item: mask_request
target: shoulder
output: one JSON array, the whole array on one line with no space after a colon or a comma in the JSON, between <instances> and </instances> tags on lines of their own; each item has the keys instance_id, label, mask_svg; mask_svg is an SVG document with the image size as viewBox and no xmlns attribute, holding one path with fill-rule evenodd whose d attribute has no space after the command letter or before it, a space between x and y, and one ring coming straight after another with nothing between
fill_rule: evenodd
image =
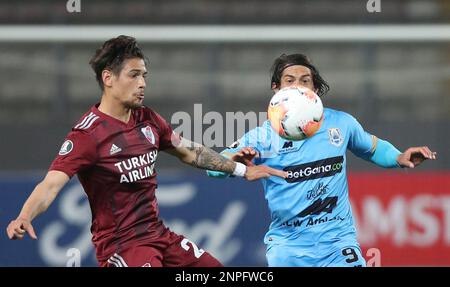
<instances>
[{"instance_id":1,"label":"shoulder","mask_svg":"<svg viewBox=\"0 0 450 287\"><path fill-rule=\"evenodd\" d=\"M260 138L263 135L267 135L269 132L269 134L273 132L273 130L271 127L270 121L269 120L265 120L261 125L254 128L248 131L245 135L248 136L252 137L256 137Z\"/></svg>"},{"instance_id":2,"label":"shoulder","mask_svg":"<svg viewBox=\"0 0 450 287\"><path fill-rule=\"evenodd\" d=\"M241 137L240 141L244 141L243 142L244 145L251 146L258 145L259 143L270 142L271 137L272 137L274 132L272 128L271 129L270 121L266 120L261 125L254 128L247 132Z\"/></svg>"},{"instance_id":3,"label":"shoulder","mask_svg":"<svg viewBox=\"0 0 450 287\"><path fill-rule=\"evenodd\" d=\"M329 108L324 108L324 115L333 118L345 118L343 119L353 118L353 116L346 112Z\"/></svg>"},{"instance_id":4,"label":"shoulder","mask_svg":"<svg viewBox=\"0 0 450 287\"><path fill-rule=\"evenodd\" d=\"M324 108L324 115L325 121L336 121L348 123L352 123L357 122L356 118L350 114L346 112L329 108Z\"/></svg>"},{"instance_id":5,"label":"shoulder","mask_svg":"<svg viewBox=\"0 0 450 287\"><path fill-rule=\"evenodd\" d=\"M101 124L104 119L95 111L96 110L92 108L82 116L76 123L72 128L67 137L67 140L72 141L74 145L76 142L85 145L95 145L99 136L102 132L98 128Z\"/></svg>"},{"instance_id":6,"label":"shoulder","mask_svg":"<svg viewBox=\"0 0 450 287\"><path fill-rule=\"evenodd\" d=\"M72 130L74 133L85 134L89 134L93 132L99 125L102 120L98 114L92 109L91 109L82 116L73 127Z\"/></svg>"}]
</instances>

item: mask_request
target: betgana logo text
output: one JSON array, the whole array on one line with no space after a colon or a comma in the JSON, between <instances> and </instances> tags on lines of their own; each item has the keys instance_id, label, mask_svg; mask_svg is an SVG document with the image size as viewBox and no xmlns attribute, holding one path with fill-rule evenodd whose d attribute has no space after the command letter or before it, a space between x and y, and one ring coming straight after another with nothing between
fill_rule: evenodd
<instances>
[{"instance_id":1,"label":"betgana logo text","mask_svg":"<svg viewBox=\"0 0 450 287\"><path fill-rule=\"evenodd\" d=\"M307 180L320 178L332 176L336 174L341 172L343 167L343 156L337 156L339 157L334 157L312 162L294 166L284 168L283 170L288 172L286 181L290 183L297 182L301 182Z\"/></svg>"}]
</instances>

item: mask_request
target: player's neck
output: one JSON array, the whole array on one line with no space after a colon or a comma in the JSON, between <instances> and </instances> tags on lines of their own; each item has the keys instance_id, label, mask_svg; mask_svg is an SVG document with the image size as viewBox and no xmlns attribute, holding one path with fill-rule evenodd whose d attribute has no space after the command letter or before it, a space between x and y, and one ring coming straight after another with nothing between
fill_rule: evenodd
<instances>
[{"instance_id":1,"label":"player's neck","mask_svg":"<svg viewBox=\"0 0 450 287\"><path fill-rule=\"evenodd\" d=\"M128 123L131 115L131 109L126 107L125 107L119 103L115 103L115 102L104 95L103 94L98 110L101 112L116 119L125 123Z\"/></svg>"}]
</instances>

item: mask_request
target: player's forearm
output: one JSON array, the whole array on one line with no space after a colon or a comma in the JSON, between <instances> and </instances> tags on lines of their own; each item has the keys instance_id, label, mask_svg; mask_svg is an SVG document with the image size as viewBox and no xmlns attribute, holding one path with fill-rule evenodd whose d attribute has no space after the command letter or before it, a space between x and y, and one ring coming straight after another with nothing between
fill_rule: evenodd
<instances>
[{"instance_id":1,"label":"player's forearm","mask_svg":"<svg viewBox=\"0 0 450 287\"><path fill-rule=\"evenodd\" d=\"M220 171L228 173L233 173L236 167L236 163L233 161L228 159L216 152L204 146L198 145L187 147L191 152L184 161L189 164L198 168L212 170Z\"/></svg>"},{"instance_id":2,"label":"player's forearm","mask_svg":"<svg viewBox=\"0 0 450 287\"><path fill-rule=\"evenodd\" d=\"M171 149L168 149L165 151L179 158L183 162L195 167L203 169L211 170L220 171L231 174L241 177L245 176L247 170L246 166L241 163L237 163L233 161L226 158L220 154L204 146L194 142L192 142L184 138L181 138L178 146Z\"/></svg>"},{"instance_id":3,"label":"player's forearm","mask_svg":"<svg viewBox=\"0 0 450 287\"><path fill-rule=\"evenodd\" d=\"M228 173L222 172L220 171L206 170L206 174L210 177L217 178L225 178L231 175ZM225 150L220 153L220 154L226 158L230 159L233 155L233 154L229 152L226 150Z\"/></svg>"},{"instance_id":4,"label":"player's forearm","mask_svg":"<svg viewBox=\"0 0 450 287\"><path fill-rule=\"evenodd\" d=\"M54 200L57 194L57 187L44 182L40 182L35 188L29 197L26 201L18 217L31 221L38 215L47 210L47 209L51 204Z\"/></svg>"},{"instance_id":5,"label":"player's forearm","mask_svg":"<svg viewBox=\"0 0 450 287\"><path fill-rule=\"evenodd\" d=\"M25 203L18 217L31 221L38 215L46 210L54 200L58 193L69 180L69 176L63 172L59 171L49 171L46 176L44 180L37 185Z\"/></svg>"},{"instance_id":6,"label":"player's forearm","mask_svg":"<svg viewBox=\"0 0 450 287\"><path fill-rule=\"evenodd\" d=\"M402 153L397 149L390 143L387 141L381 139L377 139L377 143L375 151L369 159L374 163L381 167L387 168L391 168L400 167L399 163L397 161L398 156Z\"/></svg>"}]
</instances>

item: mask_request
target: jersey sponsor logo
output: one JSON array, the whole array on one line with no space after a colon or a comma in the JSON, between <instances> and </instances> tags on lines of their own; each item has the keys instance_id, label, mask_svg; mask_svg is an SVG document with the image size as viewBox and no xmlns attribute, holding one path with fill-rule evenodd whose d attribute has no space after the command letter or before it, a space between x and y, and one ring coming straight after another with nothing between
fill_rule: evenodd
<instances>
[{"instance_id":1,"label":"jersey sponsor logo","mask_svg":"<svg viewBox=\"0 0 450 287\"><path fill-rule=\"evenodd\" d=\"M325 177L329 177L341 172L343 167L343 156L334 157L312 162L294 166L284 168L283 170L287 172L287 176L286 181L290 183L298 182L302 182L307 180L321 178Z\"/></svg>"},{"instance_id":2,"label":"jersey sponsor logo","mask_svg":"<svg viewBox=\"0 0 450 287\"><path fill-rule=\"evenodd\" d=\"M286 153L296 151L301 147L299 146L295 147L292 141L285 141L281 149L277 152L282 153Z\"/></svg>"},{"instance_id":3,"label":"jersey sponsor logo","mask_svg":"<svg viewBox=\"0 0 450 287\"><path fill-rule=\"evenodd\" d=\"M110 151L110 155L112 155L117 153L121 151L122 151L122 149L114 144L112 144Z\"/></svg>"},{"instance_id":4,"label":"jersey sponsor logo","mask_svg":"<svg viewBox=\"0 0 450 287\"><path fill-rule=\"evenodd\" d=\"M70 140L66 140L62 145L59 152L59 155L66 155L70 153L73 149L73 142Z\"/></svg>"},{"instance_id":5,"label":"jersey sponsor logo","mask_svg":"<svg viewBox=\"0 0 450 287\"><path fill-rule=\"evenodd\" d=\"M307 219L298 219L287 221L283 223L282 224L283 227L308 227L320 224L337 221L343 221L346 219L338 215L335 216L331 217L326 216L319 218L314 218L310 217Z\"/></svg>"},{"instance_id":6,"label":"jersey sponsor logo","mask_svg":"<svg viewBox=\"0 0 450 287\"><path fill-rule=\"evenodd\" d=\"M146 126L146 127L141 128L141 131L149 142L152 144L155 144L155 137L150 126Z\"/></svg>"},{"instance_id":7,"label":"jersey sponsor logo","mask_svg":"<svg viewBox=\"0 0 450 287\"><path fill-rule=\"evenodd\" d=\"M331 144L337 147L341 146L343 144L344 140L339 128L329 128L328 130L329 140Z\"/></svg>"},{"instance_id":8,"label":"jersey sponsor logo","mask_svg":"<svg viewBox=\"0 0 450 287\"><path fill-rule=\"evenodd\" d=\"M128 159L114 164L118 169L120 173L120 183L132 183L150 177L154 174L154 169L158 151L156 150L151 151L151 152L134 157Z\"/></svg>"},{"instance_id":9,"label":"jersey sponsor logo","mask_svg":"<svg viewBox=\"0 0 450 287\"><path fill-rule=\"evenodd\" d=\"M151 264L152 263L148 263L148 262L144 264L140 267L152 267Z\"/></svg>"},{"instance_id":10,"label":"jersey sponsor logo","mask_svg":"<svg viewBox=\"0 0 450 287\"><path fill-rule=\"evenodd\" d=\"M329 222L334 221L342 221L346 219L338 215L331 217L327 215L317 218L314 217L323 213L331 214L336 207L338 202L338 196L328 196L330 197L320 198L316 199L315 201L303 210L298 214L296 219L282 223L282 226L291 227L307 227Z\"/></svg>"},{"instance_id":11,"label":"jersey sponsor logo","mask_svg":"<svg viewBox=\"0 0 450 287\"><path fill-rule=\"evenodd\" d=\"M78 124L73 128L78 129L86 129L90 128L95 121L100 117L98 116L92 112L87 116Z\"/></svg>"},{"instance_id":12,"label":"jersey sponsor logo","mask_svg":"<svg viewBox=\"0 0 450 287\"><path fill-rule=\"evenodd\" d=\"M297 215L300 217L305 217L311 215L318 215L323 212L330 213L332 213L333 209L337 206L338 198L337 196L332 196L324 198L319 198L316 200Z\"/></svg>"},{"instance_id":13,"label":"jersey sponsor logo","mask_svg":"<svg viewBox=\"0 0 450 287\"><path fill-rule=\"evenodd\" d=\"M327 193L328 189L328 184L324 185L322 182L318 182L311 190L307 191L307 198L308 200L312 200L318 197Z\"/></svg>"},{"instance_id":14,"label":"jersey sponsor logo","mask_svg":"<svg viewBox=\"0 0 450 287\"><path fill-rule=\"evenodd\" d=\"M293 142L292 141L288 141L284 143L282 149L288 148L292 148L293 146Z\"/></svg>"}]
</instances>

